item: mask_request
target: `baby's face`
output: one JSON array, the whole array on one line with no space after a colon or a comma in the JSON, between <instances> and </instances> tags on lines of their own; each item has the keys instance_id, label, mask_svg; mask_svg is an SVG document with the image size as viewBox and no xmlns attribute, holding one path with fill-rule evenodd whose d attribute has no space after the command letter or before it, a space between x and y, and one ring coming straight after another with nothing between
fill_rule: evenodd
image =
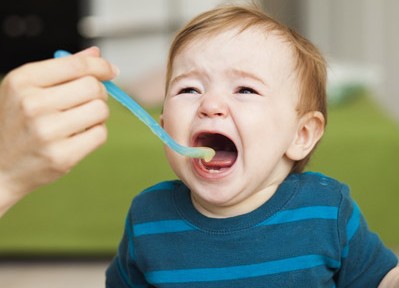
<instances>
[{"instance_id":1,"label":"baby's face","mask_svg":"<svg viewBox=\"0 0 399 288\"><path fill-rule=\"evenodd\" d=\"M216 149L216 156L209 164L202 160L185 158L166 148L167 157L176 174L191 188L193 201L199 211L209 216L220 217L237 215L249 212L264 203L271 196L290 170L292 162L286 155L298 127L298 118L296 109L298 101L298 85L294 68L294 59L288 45L274 34L265 35L256 30L247 30L239 34L235 31L230 31L205 39L200 39L184 48L174 59L172 74L161 120L166 131L180 144L191 146L207 146Z\"/></svg>"}]
</instances>

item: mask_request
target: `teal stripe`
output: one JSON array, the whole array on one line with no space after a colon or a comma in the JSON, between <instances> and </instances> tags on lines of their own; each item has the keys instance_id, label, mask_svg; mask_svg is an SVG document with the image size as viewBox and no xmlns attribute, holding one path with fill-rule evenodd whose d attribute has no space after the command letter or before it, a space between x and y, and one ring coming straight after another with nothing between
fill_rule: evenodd
<instances>
[{"instance_id":1,"label":"teal stripe","mask_svg":"<svg viewBox=\"0 0 399 288\"><path fill-rule=\"evenodd\" d=\"M304 256L295 257L255 264L216 268L183 269L179 270L169 270L155 271L147 273L145 275L148 282L153 284L205 282L218 281L223 281L236 280L255 277L265 276L280 273L313 268L319 266L327 266L331 268L339 268L340 264L338 261L321 255L306 255Z\"/></svg>"},{"instance_id":2,"label":"teal stripe","mask_svg":"<svg viewBox=\"0 0 399 288\"><path fill-rule=\"evenodd\" d=\"M126 221L125 228L126 238L125 236L127 243L127 248L130 259L135 260L134 246L133 239L134 241L133 236L132 226L131 224L130 217L128 217Z\"/></svg>"},{"instance_id":3,"label":"teal stripe","mask_svg":"<svg viewBox=\"0 0 399 288\"><path fill-rule=\"evenodd\" d=\"M278 213L273 217L269 218L258 225L270 225L286 223L304 220L317 219L337 219L338 211L337 207L325 206L311 206L313 207L308 207L289 210L282 211ZM189 225L185 220L165 220L161 221L148 222L134 225L134 235L137 237L146 235L150 235L166 233L173 233L178 232L191 231L195 229L194 227Z\"/></svg>"},{"instance_id":4,"label":"teal stripe","mask_svg":"<svg viewBox=\"0 0 399 288\"><path fill-rule=\"evenodd\" d=\"M188 231L194 230L194 227L191 226L186 222L182 220L163 220L165 221L145 222L147 223L138 224L134 225L134 233L136 237L147 235L166 233L170 233Z\"/></svg>"},{"instance_id":5,"label":"teal stripe","mask_svg":"<svg viewBox=\"0 0 399 288\"><path fill-rule=\"evenodd\" d=\"M309 207L306 207L288 210L280 211L274 216L264 221L259 225L269 225L280 224L298 221L314 219L319 219L336 220L338 215L338 208L331 206L313 206Z\"/></svg>"},{"instance_id":6,"label":"teal stripe","mask_svg":"<svg viewBox=\"0 0 399 288\"><path fill-rule=\"evenodd\" d=\"M352 239L358 228L360 224L360 210L358 206L353 201L353 205L354 205L352 214L348 222L346 230L347 234L347 242L348 242Z\"/></svg>"},{"instance_id":7,"label":"teal stripe","mask_svg":"<svg viewBox=\"0 0 399 288\"><path fill-rule=\"evenodd\" d=\"M349 243L355 234L358 229L360 225L360 219L361 215L359 207L353 201L353 209L352 214L348 222L346 229L346 235L347 239L346 240L346 244L343 249L342 253L342 257L345 258L348 256L349 252Z\"/></svg>"}]
</instances>

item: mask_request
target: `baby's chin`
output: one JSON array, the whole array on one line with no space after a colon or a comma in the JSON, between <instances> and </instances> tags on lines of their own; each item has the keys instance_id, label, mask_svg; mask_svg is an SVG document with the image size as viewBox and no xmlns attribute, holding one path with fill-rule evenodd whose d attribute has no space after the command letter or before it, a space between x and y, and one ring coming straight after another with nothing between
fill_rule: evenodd
<instances>
[{"instance_id":1,"label":"baby's chin","mask_svg":"<svg viewBox=\"0 0 399 288\"><path fill-rule=\"evenodd\" d=\"M195 192L192 193L192 201L195 208L202 214L208 217L213 218L226 218L230 217L237 216L235 212L235 206L231 204L232 200L230 195L224 195L224 193L209 193L210 191L205 192L207 193Z\"/></svg>"}]
</instances>

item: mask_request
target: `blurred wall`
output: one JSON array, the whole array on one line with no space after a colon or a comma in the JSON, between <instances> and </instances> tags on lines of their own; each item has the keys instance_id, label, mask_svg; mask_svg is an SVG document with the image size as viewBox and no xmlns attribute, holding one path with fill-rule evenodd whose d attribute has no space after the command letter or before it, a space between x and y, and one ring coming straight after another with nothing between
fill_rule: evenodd
<instances>
[{"instance_id":1,"label":"blurred wall","mask_svg":"<svg viewBox=\"0 0 399 288\"><path fill-rule=\"evenodd\" d=\"M340 0L302 0L306 13L304 18L305 34L316 43L328 58L357 64L361 68L358 74L371 72L375 77L368 80L375 90L378 101L399 121L399 81L397 72L399 64L399 38L396 33L399 26L399 19L397 15L399 8L399 1L389 0L354 0L350 1ZM364 71L368 69L373 71Z\"/></svg>"},{"instance_id":2,"label":"blurred wall","mask_svg":"<svg viewBox=\"0 0 399 288\"><path fill-rule=\"evenodd\" d=\"M399 25L399 20L395 13L399 10L399 1L389 0L333 0L261 0L262 4L269 13L297 30L313 41L321 50L328 60L332 71L330 81L338 79L359 82L374 90L377 99L399 120L399 83L396 70L399 65L399 38L396 34L396 30ZM102 48L104 56L119 66L122 72L117 81L137 97L142 104L158 103L163 95L163 69L170 42L174 32L193 16L218 4L229 2L249 2L251 1L191 0L149 0L145 1L133 0L91 0L91 14L95 16L83 26L89 27L88 35Z\"/></svg>"},{"instance_id":3,"label":"blurred wall","mask_svg":"<svg viewBox=\"0 0 399 288\"><path fill-rule=\"evenodd\" d=\"M145 1L135 0L91 0L91 17L83 20L80 26L82 32L93 39L95 44L101 47L104 56L120 67L121 75L115 80L121 85L143 105L151 106L159 104L163 100L164 72L169 46L174 33L187 21L199 13L215 6L224 1L216 0L189 1L185 0L149 0Z\"/></svg>"}]
</instances>

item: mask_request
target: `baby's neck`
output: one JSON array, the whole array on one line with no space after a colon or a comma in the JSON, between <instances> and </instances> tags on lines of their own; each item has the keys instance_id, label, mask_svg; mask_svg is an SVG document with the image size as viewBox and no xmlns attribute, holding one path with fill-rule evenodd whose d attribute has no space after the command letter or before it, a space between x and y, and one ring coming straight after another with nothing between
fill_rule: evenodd
<instances>
[{"instance_id":1,"label":"baby's neck","mask_svg":"<svg viewBox=\"0 0 399 288\"><path fill-rule=\"evenodd\" d=\"M196 209L200 213L207 217L220 219L229 218L246 214L251 212L255 210L261 206L269 200L273 196L277 189L280 183L277 183L253 194L249 197L243 200L236 201L239 203L235 203L228 205L220 205L220 206L209 203L197 198L192 192L191 198L193 205Z\"/></svg>"}]
</instances>

